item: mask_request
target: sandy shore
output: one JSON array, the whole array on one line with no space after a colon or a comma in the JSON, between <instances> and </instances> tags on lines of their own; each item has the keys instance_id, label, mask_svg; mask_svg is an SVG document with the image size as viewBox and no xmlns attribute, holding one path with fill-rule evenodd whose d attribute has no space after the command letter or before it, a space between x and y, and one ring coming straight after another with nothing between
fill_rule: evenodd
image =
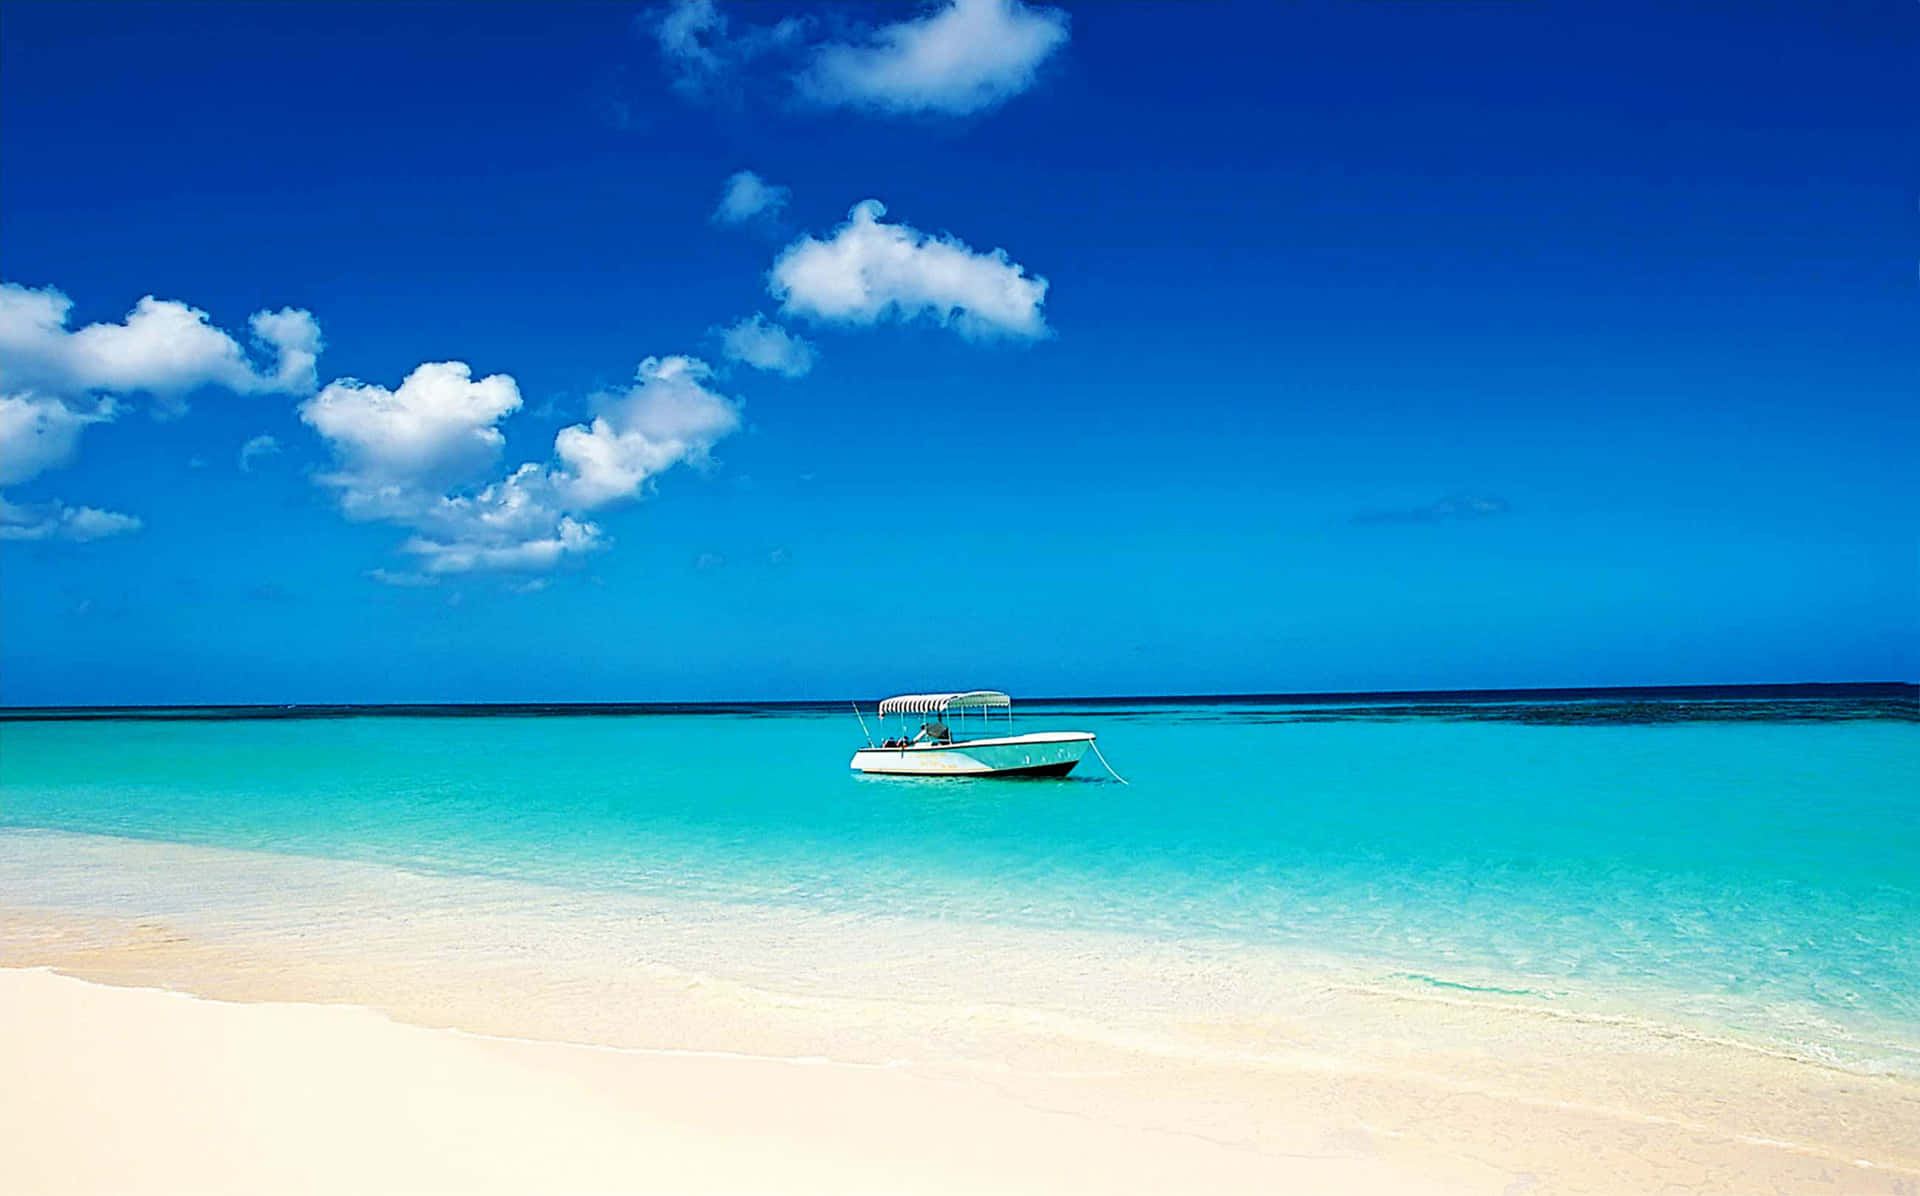
<instances>
[{"instance_id":1,"label":"sandy shore","mask_svg":"<svg viewBox=\"0 0 1920 1196\"><path fill-rule=\"evenodd\" d=\"M1479 1193L1518 1196L1559 1193L1915 1192L1920 1172L1887 1140L1878 1159L1843 1160L1814 1140L1774 1141L1622 1108L1603 1109L1428 1075L1311 1062L1259 1070L1125 1054L986 1069L546 1043L410 1025L360 1006L210 1000L178 992L92 983L41 969L0 969L0 1051L10 1082L0 1086L0 1187L11 1193L243 1192L1092 1193L1177 1192ZM1884 1093L1837 1077L1829 1081L1842 1110L1868 1108Z\"/></svg>"},{"instance_id":2,"label":"sandy shore","mask_svg":"<svg viewBox=\"0 0 1920 1196\"><path fill-rule=\"evenodd\" d=\"M1258 1192L1542 1194L1920 1192L1920 1083L1606 1006L1443 989L1280 953L1154 938L597 895L358 864L85 836L41 834L0 839L0 1192L9 1192Z\"/></svg>"},{"instance_id":3,"label":"sandy shore","mask_svg":"<svg viewBox=\"0 0 1920 1196\"><path fill-rule=\"evenodd\" d=\"M1365 1193L1487 1190L1496 1175L1418 1175L1371 1157L1280 1157L1187 1135L1154 1134L1029 1104L1020 1095L988 1084L931 1079L888 1067L609 1049L495 1039L401 1024L354 1007L213 1002L156 990L107 987L42 971L0 970L0 1048L10 1079L0 1090L0 1167L10 1193L163 1192L1120 1192L1314 1190Z\"/></svg>"}]
</instances>

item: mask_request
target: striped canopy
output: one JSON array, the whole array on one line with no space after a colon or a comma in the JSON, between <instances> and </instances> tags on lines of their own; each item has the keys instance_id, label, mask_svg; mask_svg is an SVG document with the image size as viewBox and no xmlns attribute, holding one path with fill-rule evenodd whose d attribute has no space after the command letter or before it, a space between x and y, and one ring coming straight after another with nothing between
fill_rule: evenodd
<instances>
[{"instance_id":1,"label":"striped canopy","mask_svg":"<svg viewBox=\"0 0 1920 1196\"><path fill-rule=\"evenodd\" d=\"M1007 694L997 691L980 690L955 693L937 693L902 695L883 700L879 705L879 714L942 712L956 710L1011 707L1011 699Z\"/></svg>"}]
</instances>

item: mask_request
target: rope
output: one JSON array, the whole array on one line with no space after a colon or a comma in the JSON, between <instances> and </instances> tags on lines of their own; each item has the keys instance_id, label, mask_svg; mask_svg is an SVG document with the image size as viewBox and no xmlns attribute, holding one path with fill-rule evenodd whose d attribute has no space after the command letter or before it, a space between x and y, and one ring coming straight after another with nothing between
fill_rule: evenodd
<instances>
[{"instance_id":1,"label":"rope","mask_svg":"<svg viewBox=\"0 0 1920 1196\"><path fill-rule=\"evenodd\" d=\"M1090 740L1089 745L1102 765L1113 779L1124 785L1130 784L1118 774L1106 760L1095 742Z\"/></svg>"}]
</instances>

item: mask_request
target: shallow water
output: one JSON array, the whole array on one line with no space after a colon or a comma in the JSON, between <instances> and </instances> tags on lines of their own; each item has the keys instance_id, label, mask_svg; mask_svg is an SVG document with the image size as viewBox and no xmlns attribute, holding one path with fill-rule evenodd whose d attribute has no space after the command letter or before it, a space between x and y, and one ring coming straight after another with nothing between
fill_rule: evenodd
<instances>
[{"instance_id":1,"label":"shallow water","mask_svg":"<svg viewBox=\"0 0 1920 1196\"><path fill-rule=\"evenodd\" d=\"M799 708L714 712L0 722L0 828L58 830L368 862L442 877L529 881L567 891L969 925L1079 930L1334 959L1394 983L1591 1008L1630 1007L1868 1069L1920 1074L1920 730L1909 691L1847 696L1293 703L1058 704L1021 706L1018 727L1089 729L1131 785L1112 783L1090 757L1068 781L970 782L861 778L845 767L861 736L851 714ZM3 900L138 913L139 886L115 888L95 860L84 878L13 868ZM607 911L586 900L541 909L556 937ZM207 890L205 910L258 908Z\"/></svg>"}]
</instances>

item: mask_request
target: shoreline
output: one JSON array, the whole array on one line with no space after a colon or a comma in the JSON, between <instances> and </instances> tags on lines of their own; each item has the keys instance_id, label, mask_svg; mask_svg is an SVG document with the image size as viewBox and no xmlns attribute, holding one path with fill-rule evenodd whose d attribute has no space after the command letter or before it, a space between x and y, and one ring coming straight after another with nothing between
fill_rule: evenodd
<instances>
[{"instance_id":1,"label":"shoreline","mask_svg":"<svg viewBox=\"0 0 1920 1196\"><path fill-rule=\"evenodd\" d=\"M16 858L0 918L0 993L26 968L54 969L75 985L27 1010L0 998L0 1019L17 1028L64 1006L99 1008L84 991L130 994L107 1019L148 1019L149 998L192 996L219 1010L335 1011L464 1044L453 1056L524 1053L541 1076L571 1076L583 1051L624 1077L592 1108L656 1117L628 1088L668 1063L712 1078L737 1067L777 1070L790 1099L807 1106L927 1083L967 1095L985 1154L1001 1134L1026 1142L1037 1110L1113 1136L1213 1143L1239 1166L1217 1172L1217 1191L1293 1186L1394 1191L1551 1191L1608 1193L1656 1191L1684 1173L1699 1191L1745 1193L1771 1186L1890 1193L1920 1180L1920 1081L1863 1073L1657 1024L1533 1005L1494 993L1395 991L1340 975L1200 945L767 909L631 901L603 911L596 896L307 858L69 835L53 846L80 865L75 875L109 878L93 909L47 880L38 907L20 903L38 875ZM1128 1190L1125 1180L1078 1184L1069 1160L1040 1146L1027 1171L1057 1180L1023 1189L1018 1175L998 1173L952 1190ZM930 1146L882 1171L893 1191L946 1174ZM745 1113L695 1130L761 1140L780 1122ZM130 1057L90 1082L115 1093L153 1079ZM513 1090L490 1072L473 1082L506 1102ZM845 1166L861 1147L824 1130ZM405 1090L405 1070L381 1072L377 1087ZM384 1038L385 1030L350 1036L349 1052ZM1305 1157L1341 1173L1288 1172ZM918 1118L946 1117L945 1106L920 1100ZM173 1187L209 1188L185 1171ZM838 1190L860 1190L843 1167Z\"/></svg>"},{"instance_id":2,"label":"shoreline","mask_svg":"<svg viewBox=\"0 0 1920 1196\"><path fill-rule=\"evenodd\" d=\"M1686 1009L1683 990L1570 984L1556 978L1533 988L1463 961L1449 961L1446 978L1411 969L1404 960L1305 950L1293 943L1256 947L1237 939L1126 929L1096 921L1064 926L1031 921L873 913L736 899L724 894L576 889L533 878L489 876L433 866L52 829L0 827L0 967L44 964L38 939L52 935L54 953L135 947L122 961L154 950L148 931L167 928L157 941L265 952L281 974L316 951L337 950L332 967L356 971L382 951L390 964L468 967L509 942L477 942L468 929L495 930L504 941L564 937L573 956L562 962L545 942L541 968L595 966L618 952L640 951L627 964L669 981L802 995L806 999L966 1000L977 1006L1031 1007L1057 1014L1113 1013L1088 1002L1117 997L1170 1016L1201 995L1215 1014L1258 1017L1273 1013L1272 990L1308 990L1366 1001L1608 1030L1871 1078L1920 1083L1920 1026L1865 1009L1799 1011L1860 1053L1837 1058L1830 1042L1808 1043L1781 1036L1791 1023L1759 1030L1723 1022L1724 1007ZM214 999L302 1002L308 989L270 983L272 971L229 960L239 988L204 970L195 980ZM1047 990L970 976L970 953L1005 959L1017 951ZM931 985L917 985L883 969L847 970L874 955L903 953L923 964L934 958L963 966L929 970ZM540 1025L490 1030L476 1023L474 1032L585 1045L636 1045L601 1033L568 1035ZM387 989L376 983L330 1000L393 1012ZM1115 964L1128 964L1123 992L1087 984L1093 972L1116 977ZM1081 958L1087 965L1062 978L1049 963L1055 957ZM1173 983L1181 971L1207 974L1205 991ZM52 890L30 905L5 898L36 886ZM88 978L123 983L121 963L112 963ZM71 873L62 881L36 869L57 859ZM835 960L826 949L855 941L865 949ZM121 889L109 894L95 878L112 872ZM269 917L257 907L264 899L279 905ZM208 884L169 881L192 873ZM738 966L743 946L754 966Z\"/></svg>"}]
</instances>

